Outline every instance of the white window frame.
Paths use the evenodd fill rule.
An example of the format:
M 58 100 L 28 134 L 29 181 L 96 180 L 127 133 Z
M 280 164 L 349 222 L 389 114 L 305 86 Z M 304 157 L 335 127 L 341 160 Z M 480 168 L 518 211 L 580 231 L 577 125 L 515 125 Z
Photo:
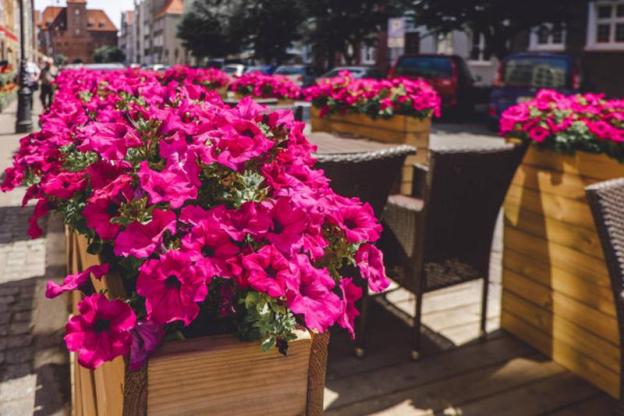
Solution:
M 468 43 L 467 63 L 471 65 L 478 66 L 488 66 L 492 64 L 493 55 L 491 55 L 489 59 L 485 59 L 485 48 L 486 44 L 485 35 L 482 33 L 476 33 L 469 30 Z M 472 58 L 472 51 L 474 44 L 474 37 L 476 36 L 480 37 L 478 39 L 479 54 L 476 60 Z
M 591 1 L 588 6 L 588 21 L 586 45 L 585 49 L 589 51 L 619 51 L 624 50 L 624 41 L 615 41 L 616 24 L 620 23 L 624 24 L 624 17 L 615 17 L 615 11 L 610 18 L 604 19 L 598 19 L 598 7 L 608 5 L 614 8 L 619 5 L 624 6 L 624 0 L 600 0 L 598 1 Z M 597 42 L 597 27 L 599 23 L 611 24 L 610 38 L 609 42 Z
M 373 65 L 376 63 L 375 58 L 375 47 L 370 45 L 365 45 L 365 44 L 361 46 L 360 51 L 360 60 L 361 64 L 366 65 Z
M 530 33 L 530 39 L 529 50 L 534 51 L 564 51 L 565 49 L 567 34 L 565 27 L 561 29 L 562 31 L 561 42 L 554 42 L 554 35 L 552 32 L 548 34 L 548 39 L 546 43 L 539 43 L 539 32 L 543 26 L 544 27 L 551 32 L 553 29 L 553 25 L 546 23 L 541 26 L 533 28 Z

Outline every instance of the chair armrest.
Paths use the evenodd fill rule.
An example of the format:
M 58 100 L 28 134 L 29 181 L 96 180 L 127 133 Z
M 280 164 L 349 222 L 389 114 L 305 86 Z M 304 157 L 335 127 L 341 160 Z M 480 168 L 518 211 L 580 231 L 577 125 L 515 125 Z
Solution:
M 400 251 L 411 258 L 414 247 L 422 226 L 421 216 L 423 208 L 423 200 L 403 195 L 391 195 L 388 200 L 383 213 L 384 233 L 390 235 L 392 241 L 400 246 Z
M 411 195 L 416 198 L 423 198 L 425 191 L 427 182 L 427 178 L 429 171 L 429 167 L 418 163 L 413 164 L 413 175 L 412 190 Z

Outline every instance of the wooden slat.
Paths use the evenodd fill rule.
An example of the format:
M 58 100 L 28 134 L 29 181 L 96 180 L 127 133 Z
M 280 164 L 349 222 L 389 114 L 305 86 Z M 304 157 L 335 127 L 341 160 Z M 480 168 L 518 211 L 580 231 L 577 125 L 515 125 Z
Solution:
M 598 363 L 594 360 L 563 342 L 546 336 L 538 329 L 512 314 L 503 308 L 501 319 L 503 327 L 509 330 L 518 337 L 552 358 L 563 366 L 574 372 L 606 392 L 616 398 L 619 393 L 619 374 L 611 371 Z
M 304 414 L 306 408 L 307 374 L 311 345 L 310 333 L 301 331 L 298 339 L 289 343 L 288 356 L 283 356 L 276 351 L 261 352 L 257 343 L 245 343 L 232 336 L 209 337 L 182 342 L 165 344 L 148 362 L 148 414 L 153 416 L 179 414 L 242 415 L 289 415 Z
M 534 166 L 528 165 L 522 165 L 516 172 L 512 183 L 515 185 L 535 190 L 543 193 L 547 193 L 562 196 L 568 199 L 576 200 L 583 203 L 586 199 L 584 190 L 586 186 L 596 183 L 598 180 L 594 178 L 590 178 L 573 174 L 563 174 L 560 172 L 548 170 Z
M 564 156 L 553 151 L 540 149 L 530 145 L 522 164 L 544 168 L 557 172 L 574 175 L 578 175 L 599 180 L 606 180 L 624 176 L 624 166 L 608 156 L 597 154 L 592 154 L 585 152 L 578 152 L 573 156 Z
M 538 416 L 557 409 L 561 407 L 593 396 L 596 392 L 589 384 L 570 373 L 566 372 L 507 391 L 499 395 L 482 399 L 460 407 L 461 416 L 479 416 L 486 415 L 509 416 Z
M 554 265 L 559 268 L 569 273 L 587 280 L 592 281 L 599 279 L 609 283 L 609 274 L 605 263 L 599 259 L 584 254 L 578 251 L 535 236 L 525 232 L 515 227 L 506 226 L 504 234 L 504 244 L 506 248 L 514 250 L 515 252 L 527 255 L 528 259 L 546 264 Z
M 563 196 L 552 194 L 540 193 L 534 190 L 518 186 L 512 184 L 509 189 L 505 204 L 505 209 L 508 213 L 507 217 L 514 224 L 518 224 L 518 221 L 522 221 L 522 212 L 526 210 L 575 226 L 585 228 L 589 230 L 595 230 L 594 221 L 589 206 L 584 202 L 568 199 Z
M 444 353 L 429 356 L 416 362 L 405 362 L 392 366 L 381 368 L 372 373 L 359 373 L 330 382 L 325 395 L 326 408 L 333 406 L 340 407 L 356 403 L 364 397 L 382 397 L 395 391 L 414 387 L 446 379 L 455 374 L 476 370 L 483 367 L 492 366 L 503 363 L 513 358 L 533 353 L 531 348 L 508 337 L 504 337 L 481 344 L 471 345 L 454 349 Z
M 319 117 L 319 111 L 316 107 L 311 107 L 311 119 L 333 122 L 348 124 L 370 126 L 377 129 L 413 133 L 426 132 L 430 131 L 431 121 L 429 118 L 422 120 L 412 117 L 397 115 L 390 118 L 372 118 L 366 115 L 355 113 L 351 113 L 343 115 L 339 114 L 329 114 L 322 118 Z
M 536 356 L 530 356 L 525 358 L 515 358 L 503 363 L 466 373 L 461 373 L 447 379 L 403 390 L 387 395 L 367 399 L 348 406 L 331 408 L 326 411 L 326 415 L 354 416 L 367 414 L 400 415 L 421 415 L 442 414 L 451 402 L 455 408 L 461 408 L 462 404 L 501 393 L 512 388 L 520 386 L 563 373 L 564 369 L 555 363 Z
M 592 256 L 604 261 L 603 250 L 595 229 L 590 229 L 578 227 L 528 210 L 521 209 L 520 206 L 508 203 L 505 210 L 505 226 L 512 227 L 518 229 L 540 238 L 545 239 Z
M 554 338 L 563 342 L 591 357 L 606 367 L 617 373 L 620 367 L 620 352 L 618 344 L 611 342 L 594 334 L 581 326 L 577 325 L 578 321 L 569 321 L 557 312 L 553 314 L 552 309 L 547 309 L 529 301 L 520 293 L 513 293 L 510 286 L 510 291 L 504 293 L 505 305 L 505 310 L 522 319 L 543 332 L 545 336 Z M 525 296 L 531 295 L 527 290 Z M 554 305 L 555 311 L 557 305 Z
M 550 413 L 549 416 L 586 416 L 590 415 L 613 416 L 617 414 L 615 411 L 617 409 L 618 403 L 610 397 L 603 395 L 597 395 L 596 397 L 568 406 L 553 413 Z
M 509 250 L 505 257 L 505 266 L 504 273 L 505 287 L 509 288 L 516 282 L 519 277 L 523 277 L 534 283 L 545 287 L 543 291 L 554 291 L 600 311 L 612 317 L 616 316 L 615 308 L 613 302 L 613 295 L 609 287 L 596 285 L 591 282 L 576 277 L 556 269 L 552 277 L 540 267 L 535 267 L 535 263 L 531 263 L 531 260 L 521 255 L 515 254 L 513 251 Z M 531 298 L 535 303 L 548 302 L 552 302 L 552 295 L 545 296 L 540 292 L 539 296 L 544 296 L 544 299 L 537 298 L 538 294 L 532 294 Z M 531 264 L 531 267 L 521 267 L 526 264 Z M 517 265 L 519 261 L 521 265 Z M 531 273 L 534 269 L 535 273 Z

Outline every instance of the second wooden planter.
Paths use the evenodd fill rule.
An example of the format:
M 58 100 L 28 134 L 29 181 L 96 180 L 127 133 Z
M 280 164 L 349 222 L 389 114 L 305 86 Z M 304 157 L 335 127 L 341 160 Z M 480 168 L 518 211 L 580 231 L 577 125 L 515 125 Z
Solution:
M 503 269 L 502 327 L 541 351 L 562 365 L 615 397 L 619 396 L 621 344 L 609 276 L 592 215 L 585 196 L 585 187 L 595 182 L 624 176 L 624 166 L 607 156 L 578 152 L 572 157 L 531 146 L 515 176 L 505 202 Z
M 232 335 L 209 336 L 181 341 L 164 343 L 149 359 L 144 369 L 137 371 L 129 371 L 125 360 L 120 357 L 94 370 L 88 370 L 78 365 L 75 355 L 71 355 L 72 396 L 73 416 L 199 415 L 286 415 L 322 415 L 328 334 L 316 335 L 299 330 L 297 339 L 289 343 L 288 355 L 284 356 L 275 350 L 263 353 L 258 342 L 241 342 Z M 99 257 L 86 252 L 87 242 L 83 236 L 67 231 L 67 266 L 72 273 L 99 263 Z M 99 290 L 105 289 L 113 296 L 123 290 L 118 278 L 106 276 L 100 281 L 93 279 L 94 289 Z M 75 314 L 80 297 L 78 292 L 74 292 L 72 309 Z
M 400 115 L 396 115 L 388 119 L 378 118 L 374 119 L 366 115 L 353 113 L 343 114 L 333 114 L 320 117 L 318 108 L 311 107 L 311 125 L 312 131 L 330 132 L 364 138 L 382 142 L 406 144 L 417 147 L 417 154 L 406 159 L 403 171 L 401 185 L 401 194 L 411 194 L 413 179 L 413 163 L 428 164 L 429 158 L 429 138 L 431 126 L 431 118 L 422 119 Z

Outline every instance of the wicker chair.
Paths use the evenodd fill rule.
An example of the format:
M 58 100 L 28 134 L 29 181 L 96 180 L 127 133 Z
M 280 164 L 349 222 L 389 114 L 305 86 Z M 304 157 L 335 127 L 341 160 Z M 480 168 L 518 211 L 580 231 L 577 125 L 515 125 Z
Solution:
M 416 153 L 416 149 L 406 145 L 400 145 L 378 150 L 349 153 L 317 154 L 317 167 L 322 168 L 331 182 L 332 189 L 340 195 L 350 197 L 357 197 L 371 205 L 377 217 L 380 218 L 391 191 L 398 189 L 399 181 L 404 163 L 407 156 Z M 356 355 L 362 356 L 364 350 L 366 313 L 368 309 L 368 292 L 366 287 L 363 287 L 363 296 L 359 303 L 360 314 L 357 324 L 355 347 Z M 358 272 L 354 267 L 346 267 L 342 272 L 344 276 L 355 276 Z
M 316 157 L 318 161 L 317 166 L 325 171 L 326 176 L 331 180 L 331 186 L 334 191 L 343 196 L 352 197 L 359 197 L 362 201 L 370 203 L 378 217 L 380 217 L 389 195 L 398 182 L 401 175 L 402 167 L 407 156 L 416 153 L 416 149 L 405 144 L 372 151 L 365 151 L 354 153 L 317 154 Z
M 624 345 L 624 178 L 594 184 L 586 188 L 587 197 L 591 208 L 603 249 L 609 272 L 616 310 L 620 336 L 620 345 Z M 624 379 L 620 386 L 620 400 L 617 414 L 624 415 Z M 620 364 L 620 377 L 624 377 L 624 355 Z
M 401 286 L 415 294 L 416 300 L 412 340 L 412 358 L 417 359 L 420 355 L 422 299 L 424 293 L 472 280 L 484 277 L 481 319 L 481 336 L 485 338 L 490 255 L 493 236 L 498 214 L 513 176 L 524 154 L 526 146 L 500 143 L 477 147 L 430 149 L 430 165 L 423 176 L 423 168 L 416 167 L 415 178 L 424 177 L 426 182 L 420 188 L 421 198 L 396 195 L 390 197 L 384 212 L 384 232 L 381 242 L 388 273 Z

